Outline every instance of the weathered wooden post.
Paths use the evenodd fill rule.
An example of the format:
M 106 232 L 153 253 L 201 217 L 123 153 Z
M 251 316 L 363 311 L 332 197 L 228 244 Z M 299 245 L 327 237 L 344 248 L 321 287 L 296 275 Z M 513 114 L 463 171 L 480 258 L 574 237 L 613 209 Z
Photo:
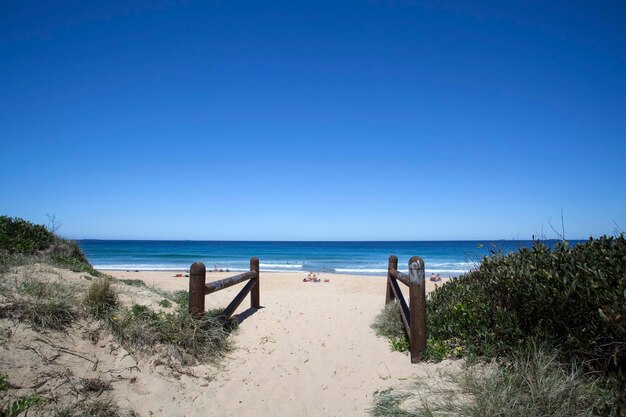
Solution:
M 200 262 L 195 262 L 190 266 L 189 295 L 189 313 L 196 318 L 201 318 L 205 310 L 205 298 L 206 268 L 204 264 Z
M 393 301 L 394 297 L 393 292 L 391 286 L 391 278 L 390 274 L 392 270 L 397 270 L 398 262 L 398 258 L 394 255 L 389 256 L 388 269 L 386 289 L 386 296 L 385 303 L 386 305 Z
M 255 279 L 256 283 L 252 288 L 250 293 L 251 295 L 251 307 L 260 308 L 260 276 L 259 259 L 256 257 L 252 257 L 250 260 L 250 271 L 254 271 L 257 275 Z
M 410 285 L 409 290 L 410 332 L 409 336 L 410 340 L 411 362 L 416 363 L 420 362 L 422 354 L 426 347 L 426 304 L 424 262 L 422 258 L 415 256 L 409 259 L 409 271 Z

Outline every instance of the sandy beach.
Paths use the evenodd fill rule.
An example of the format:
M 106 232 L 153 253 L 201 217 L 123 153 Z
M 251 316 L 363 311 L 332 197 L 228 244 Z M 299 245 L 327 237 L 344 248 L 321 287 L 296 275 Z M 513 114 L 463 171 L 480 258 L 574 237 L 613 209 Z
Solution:
M 234 314 L 240 323 L 239 328 L 229 336 L 235 346 L 218 365 L 172 366 L 168 364 L 168 352 L 157 355 L 128 351 L 117 342 L 108 331 L 96 322 L 83 320 L 64 332 L 49 331 L 42 333 L 8 319 L 0 319 L 0 332 L 4 337 L 0 368 L 10 375 L 15 397 L 39 392 L 63 402 L 76 397 L 85 381 L 104 381 L 109 386 L 106 397 L 142 416 L 365 416 L 376 391 L 408 382 L 416 376 L 436 385 L 441 379 L 440 372 L 459 370 L 461 361 L 411 364 L 407 353 L 391 352 L 388 340 L 376 336 L 369 325 L 385 303 L 385 277 L 318 274 L 321 282 L 302 282 L 308 273 L 261 273 L 261 309 L 250 308 L 249 296 Z M 141 304 L 159 310 L 163 297 L 156 289 L 171 291 L 188 289 L 188 279 L 184 271 L 152 272 L 105 271 L 119 279 L 142 280 L 147 286 L 114 283 L 123 305 Z M 47 282 L 61 281 L 84 288 L 93 281 L 86 274 L 39 264 L 18 268 L 6 276 L 8 281 L 34 277 Z M 206 296 L 206 309 L 225 307 L 244 284 L 240 284 Z M 234 273 L 207 273 L 207 282 L 234 275 Z M 443 283 L 427 282 L 428 291 Z
M 438 371 L 456 369 L 460 364 L 450 360 L 439 364 L 411 364 L 407 354 L 391 351 L 386 340 L 376 336 L 370 328 L 371 321 L 384 305 L 385 277 L 321 274 L 322 283 L 304 283 L 305 273 L 261 273 L 261 310 L 249 309 L 249 298 L 236 310 L 242 324 L 233 336 L 236 347 L 219 369 L 205 365 L 195 367 L 192 371 L 198 378 L 186 376 L 171 378 L 156 369 L 141 372 L 136 383 L 128 385 L 128 392 L 118 392 L 119 397 L 124 398 L 142 415 L 196 416 L 205 415 L 232 416 L 361 416 L 366 414 L 374 392 L 416 376 L 437 378 Z M 147 285 L 169 290 L 188 289 L 188 277 L 176 278 L 176 272 L 130 272 L 106 271 L 117 278 L 143 280 Z M 206 308 L 224 307 L 239 290 L 242 284 L 206 296 Z M 233 275 L 233 273 L 207 273 L 207 282 Z M 432 290 L 436 284 L 428 282 L 428 290 Z

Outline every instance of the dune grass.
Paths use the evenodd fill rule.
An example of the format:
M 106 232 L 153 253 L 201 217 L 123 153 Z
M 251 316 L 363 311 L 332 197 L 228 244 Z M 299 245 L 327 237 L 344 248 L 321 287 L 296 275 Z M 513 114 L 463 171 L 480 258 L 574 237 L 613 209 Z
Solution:
M 215 363 L 232 347 L 228 337 L 229 333 L 236 328 L 236 322 L 229 320 L 225 320 L 220 316 L 221 310 L 207 311 L 201 319 L 194 319 L 188 312 L 185 305 L 178 305 L 173 313 L 157 312 L 149 307 L 135 304 L 130 307 L 118 310 L 108 319 L 111 330 L 119 342 L 129 349 L 136 351 L 153 352 L 157 349 L 164 349 L 168 352 L 168 356 L 179 364 L 188 365 L 199 361 Z
M 84 296 L 83 300 L 83 304 L 90 315 L 97 319 L 104 319 L 110 316 L 115 311 L 118 306 L 118 297 L 117 293 L 113 287 L 111 280 L 104 278 L 98 278 L 93 282 Z
M 0 308 L 0 317 L 28 323 L 36 330 L 64 330 L 69 326 L 80 316 L 80 311 L 76 308 L 75 287 L 65 282 L 40 280 L 32 276 L 28 276 L 22 281 L 2 279 L 0 283 L 0 294 L 2 301 Z
M 130 286 L 139 287 L 146 287 L 146 286 L 145 282 L 139 279 L 118 279 L 118 281 Z
M 377 335 L 388 339 L 392 351 L 407 352 L 410 347 L 408 336 L 406 333 L 401 317 L 400 307 L 399 302 L 395 301 L 386 305 L 375 318 L 370 327 L 374 330 Z
M 469 366 L 461 375 L 448 375 L 446 383 L 441 386 L 429 386 L 428 381 L 417 380 L 407 387 L 390 389 L 376 394 L 370 414 L 376 417 L 449 416 L 481 417 L 485 416 L 538 417 L 568 417 L 606 415 L 618 415 L 614 404 L 615 393 L 596 375 L 587 375 L 576 364 L 563 365 L 554 349 L 548 349 L 540 344 L 532 344 L 528 348 L 518 351 L 510 362 L 490 366 L 480 365 Z
M 117 402 L 110 398 L 98 398 L 87 401 L 80 401 L 68 406 L 61 408 L 54 413 L 55 417 L 133 417 L 138 415 L 134 411 L 122 408 Z

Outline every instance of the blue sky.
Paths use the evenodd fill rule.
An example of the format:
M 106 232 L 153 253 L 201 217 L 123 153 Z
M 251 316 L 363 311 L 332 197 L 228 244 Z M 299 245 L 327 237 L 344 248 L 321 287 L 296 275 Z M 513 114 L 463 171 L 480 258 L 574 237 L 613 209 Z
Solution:
M 613 232 L 616 224 L 626 230 L 626 5 L 622 2 L 483 2 L 471 6 L 466 1 L 315 1 L 255 2 L 227 1 L 51 2 L 3 1 L 0 9 L 0 212 L 45 224 L 50 213 L 62 221 L 61 234 L 73 238 L 114 238 L 276 240 L 426 240 L 526 238 L 542 232 L 553 238 L 548 221 L 560 229 L 560 213 L 563 208 L 566 237 L 573 239 Z

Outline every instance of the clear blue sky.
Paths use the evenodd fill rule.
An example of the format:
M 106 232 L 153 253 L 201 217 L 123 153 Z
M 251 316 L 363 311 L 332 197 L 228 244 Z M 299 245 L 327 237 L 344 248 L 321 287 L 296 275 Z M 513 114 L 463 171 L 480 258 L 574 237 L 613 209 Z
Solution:
M 3 1 L 0 10 L 0 212 L 44 224 L 51 213 L 62 221 L 61 234 L 73 238 L 113 238 L 298 240 L 421 240 L 527 238 L 542 231 L 551 238 L 549 219 L 560 231 L 560 212 L 563 207 L 566 237 L 572 239 L 614 232 L 614 222 L 626 230 L 626 4 L 622 2 L 484 2 L 472 7 L 465 1 L 226 1 L 131 1 L 55 2 Z

